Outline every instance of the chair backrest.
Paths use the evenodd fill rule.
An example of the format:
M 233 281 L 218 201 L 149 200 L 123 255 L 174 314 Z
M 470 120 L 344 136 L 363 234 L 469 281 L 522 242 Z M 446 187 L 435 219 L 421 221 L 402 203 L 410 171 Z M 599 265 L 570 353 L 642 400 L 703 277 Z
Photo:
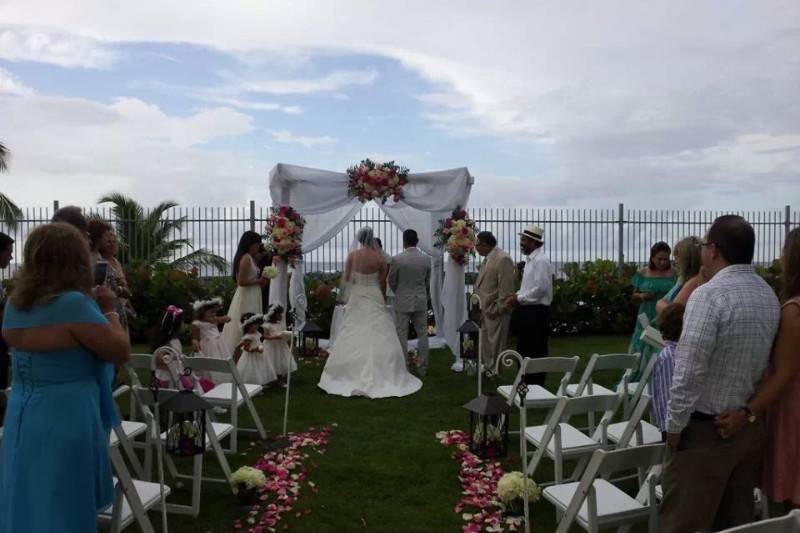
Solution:
M 630 417 L 617 444 L 618 448 L 625 448 L 631 446 L 637 446 L 640 444 L 635 442 L 634 438 L 641 423 L 650 406 L 651 397 L 643 394 L 639 399 L 630 415 Z
M 232 359 L 221 359 L 195 356 L 185 359 L 184 365 L 190 367 L 192 371 L 211 372 L 218 372 L 228 374 L 232 374 Z
M 607 444 L 607 427 L 622 402 L 621 393 L 611 395 L 602 395 L 575 397 L 562 396 L 551 414 L 536 453 L 540 455 L 559 430 L 559 424 L 568 422 L 571 417 L 576 415 L 600 412 L 604 413 L 602 418 L 592 438 L 597 442 L 603 444 Z
M 622 383 L 629 383 L 632 371 L 638 367 L 640 354 L 616 353 L 614 354 L 593 354 L 582 375 L 577 388 L 576 395 L 581 396 L 586 392 L 592 394 L 593 374 L 598 371 L 611 370 L 622 370 L 626 371 L 622 377 Z
M 647 315 L 646 313 L 640 313 L 637 317 L 637 319 L 640 325 L 643 329 L 650 325 L 650 320 Z
M 558 374 L 563 374 L 558 390 L 556 395 L 561 396 L 565 394 L 566 387 L 571 379 L 572 375 L 580 360 L 579 356 L 569 357 L 548 357 L 532 359 L 530 358 L 523 358 L 516 352 L 512 350 L 506 350 L 499 355 L 498 359 L 502 358 L 504 354 L 516 356 L 522 363 L 513 383 L 512 387 L 512 391 L 516 391 L 518 386 L 527 374 L 541 373 Z M 514 399 L 513 393 L 509 398 L 509 404 L 513 403 Z
M 797 533 L 800 529 L 800 510 L 794 510 L 784 516 L 753 523 L 739 526 L 722 531 L 719 533 Z

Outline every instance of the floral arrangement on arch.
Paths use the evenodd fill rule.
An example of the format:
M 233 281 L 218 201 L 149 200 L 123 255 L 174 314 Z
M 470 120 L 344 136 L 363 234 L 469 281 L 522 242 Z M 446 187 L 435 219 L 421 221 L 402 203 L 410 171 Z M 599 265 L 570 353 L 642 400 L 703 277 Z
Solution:
M 452 213 L 450 217 L 440 221 L 440 226 L 434 234 L 435 246 L 449 253 L 450 257 L 457 262 L 462 265 L 466 264 L 468 257 L 475 255 L 475 237 L 478 229 L 474 221 L 468 216 L 466 211 L 458 207 Z
M 372 199 L 384 203 L 391 197 L 395 203 L 403 199 L 403 188 L 408 182 L 409 169 L 395 164 L 394 161 L 378 163 L 366 158 L 357 165 L 352 166 L 346 171 L 349 177 L 348 192 L 351 197 L 357 197 L 363 204 Z
M 305 220 L 299 213 L 289 206 L 272 207 L 272 212 L 266 226 L 267 237 L 270 242 L 270 246 L 274 254 L 292 264 L 302 259 L 302 242 Z

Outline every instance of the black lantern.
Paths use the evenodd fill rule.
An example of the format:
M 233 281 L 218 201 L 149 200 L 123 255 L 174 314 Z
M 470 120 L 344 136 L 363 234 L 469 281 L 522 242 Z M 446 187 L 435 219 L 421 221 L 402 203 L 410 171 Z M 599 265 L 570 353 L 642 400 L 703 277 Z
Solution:
M 299 338 L 299 348 L 298 352 L 301 357 L 318 357 L 320 353 L 319 342 L 320 337 L 323 332 L 321 328 L 311 321 L 307 321 L 300 331 Z
M 161 406 L 167 418 L 167 430 L 166 449 L 168 453 L 178 456 L 191 456 L 205 453 L 206 421 L 206 411 L 212 407 L 207 401 L 197 396 L 192 390 L 185 389 L 171 395 Z
M 470 412 L 470 451 L 483 459 L 489 459 L 507 456 L 509 431 L 508 426 L 508 406 L 505 400 L 496 395 L 481 395 L 463 406 Z
M 470 374 L 478 368 L 479 348 L 479 327 L 473 320 L 467 320 L 458 328 L 460 347 L 460 355 L 464 367 Z

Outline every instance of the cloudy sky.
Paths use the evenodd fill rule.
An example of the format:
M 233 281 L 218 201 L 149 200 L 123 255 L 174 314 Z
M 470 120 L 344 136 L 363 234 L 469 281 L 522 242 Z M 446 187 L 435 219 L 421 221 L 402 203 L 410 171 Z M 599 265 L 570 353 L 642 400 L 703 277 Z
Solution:
M 396 160 L 415 171 L 468 166 L 476 178 L 473 205 L 611 207 L 622 201 L 632 207 L 778 208 L 788 203 L 800 206 L 800 2 L 790 1 L 646 2 L 416 1 L 214 1 L 0 0 L 0 140 L 12 150 L 11 172 L 0 176 L 0 189 L 24 206 L 76 203 L 87 206 L 109 190 L 120 190 L 148 204 L 170 197 L 185 205 L 239 205 L 250 199 L 267 204 L 267 173 L 278 161 L 339 171 L 364 157 Z

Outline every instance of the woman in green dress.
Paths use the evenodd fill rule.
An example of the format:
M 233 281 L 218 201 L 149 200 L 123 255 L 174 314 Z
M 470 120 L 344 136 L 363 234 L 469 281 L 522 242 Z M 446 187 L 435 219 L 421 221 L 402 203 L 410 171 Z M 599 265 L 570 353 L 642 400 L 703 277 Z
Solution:
M 640 339 L 643 329 L 638 316 L 643 314 L 647 316 L 648 322 L 652 322 L 656 317 L 656 303 L 672 289 L 676 282 L 676 274 L 672 269 L 670 260 L 671 248 L 666 242 L 657 242 L 651 247 L 649 265 L 635 274 L 632 280 L 633 290 L 633 301 L 639 303 L 635 328 L 629 346 L 629 353 L 641 353 L 642 357 L 639 369 L 633 379 L 637 380 L 642 370 L 646 365 L 652 355 L 651 351 Z

